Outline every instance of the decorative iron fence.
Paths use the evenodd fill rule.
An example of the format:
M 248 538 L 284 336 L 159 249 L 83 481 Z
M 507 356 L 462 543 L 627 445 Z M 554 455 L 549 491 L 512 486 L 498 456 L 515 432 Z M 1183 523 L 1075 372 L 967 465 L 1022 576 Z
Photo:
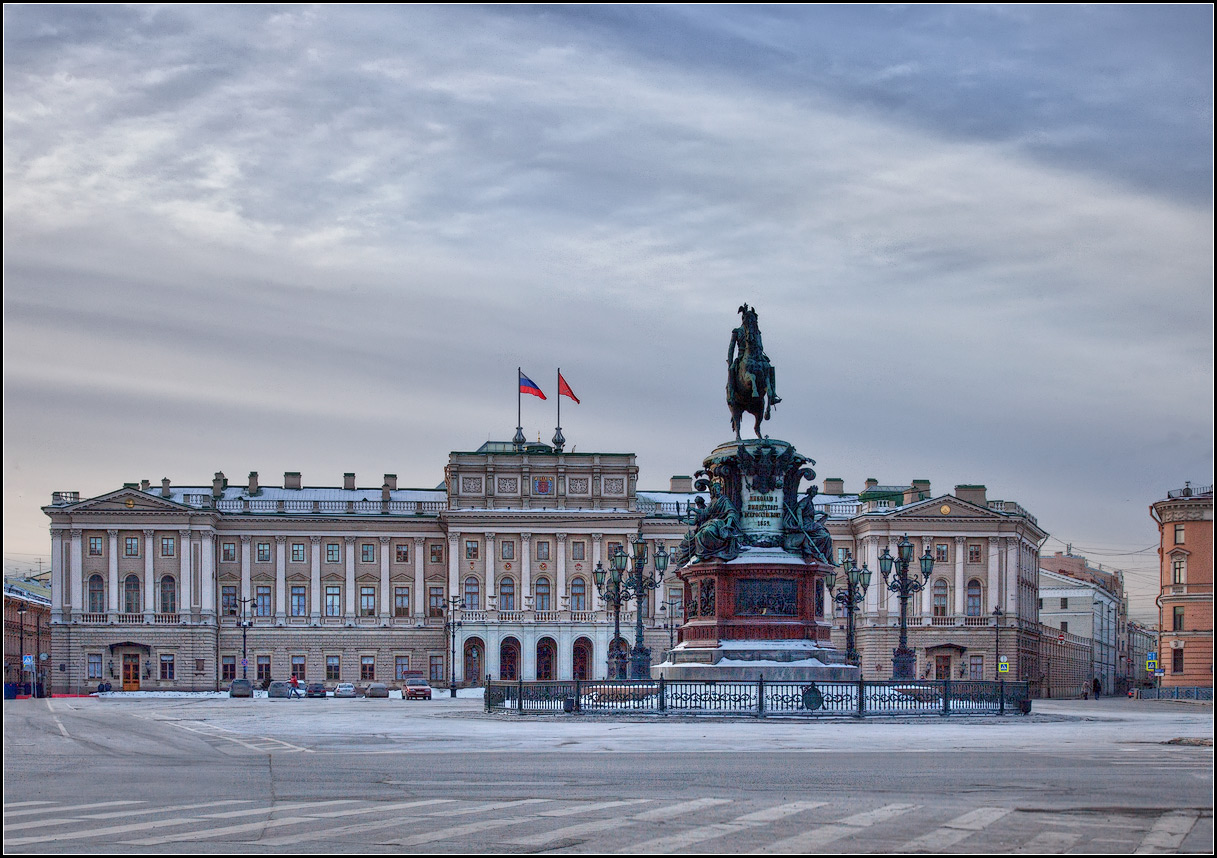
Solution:
M 487 681 L 485 693 L 486 711 L 512 711 L 520 713 L 646 714 L 836 717 L 846 716 L 988 714 L 1031 713 L 1031 700 L 1027 682 L 985 681 L 823 681 L 775 682 L 762 679 L 751 681 L 623 680 L 517 681 Z
M 1213 687 L 1189 687 L 1179 686 L 1177 687 L 1145 688 L 1137 690 L 1137 696 L 1141 699 L 1178 699 L 1208 701 L 1213 701 Z

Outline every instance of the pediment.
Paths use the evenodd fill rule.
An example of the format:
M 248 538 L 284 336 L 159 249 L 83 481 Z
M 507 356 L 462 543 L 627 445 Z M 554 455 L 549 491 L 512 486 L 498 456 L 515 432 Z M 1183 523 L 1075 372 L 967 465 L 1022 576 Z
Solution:
M 63 509 L 74 514 L 85 513 L 166 513 L 197 512 L 197 510 L 164 498 L 155 497 L 135 489 L 126 488 L 77 503 Z
M 975 520 L 980 519 L 996 521 L 1004 517 L 989 509 L 958 498 L 952 495 L 942 495 L 935 498 L 925 500 L 901 508 L 888 514 L 893 519 L 914 518 L 920 521 L 929 518 L 952 520 Z

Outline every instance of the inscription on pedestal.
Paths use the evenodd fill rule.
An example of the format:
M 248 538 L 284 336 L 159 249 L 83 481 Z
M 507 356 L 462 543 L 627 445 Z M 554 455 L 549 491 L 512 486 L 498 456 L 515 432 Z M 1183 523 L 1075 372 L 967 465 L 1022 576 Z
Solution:
M 781 537 L 782 531 L 783 490 L 778 487 L 766 492 L 754 492 L 746 484 L 742 490 L 741 530 L 751 536 L 762 536 Z

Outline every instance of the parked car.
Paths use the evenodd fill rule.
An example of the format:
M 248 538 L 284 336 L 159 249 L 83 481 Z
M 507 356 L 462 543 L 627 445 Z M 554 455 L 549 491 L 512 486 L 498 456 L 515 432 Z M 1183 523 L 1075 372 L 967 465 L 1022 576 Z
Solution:
M 336 698 L 354 698 L 358 696 L 354 684 L 350 683 L 340 683 L 336 685 L 333 695 Z
M 365 689 L 365 697 L 370 698 L 389 698 L 389 688 L 383 683 L 374 682 L 367 685 Z
M 253 697 L 253 682 L 248 679 L 234 679 L 231 683 L 229 693 L 229 697 Z
M 327 691 L 324 682 L 311 682 L 306 685 L 305 692 L 305 696 L 311 698 L 323 698 L 327 697 Z
M 290 681 L 271 681 L 268 687 L 268 697 L 275 698 L 287 698 L 291 697 L 291 693 L 292 687 Z
M 421 678 L 413 677 L 407 679 L 403 688 L 403 700 L 420 699 L 431 700 L 432 696 L 432 690 L 427 681 Z

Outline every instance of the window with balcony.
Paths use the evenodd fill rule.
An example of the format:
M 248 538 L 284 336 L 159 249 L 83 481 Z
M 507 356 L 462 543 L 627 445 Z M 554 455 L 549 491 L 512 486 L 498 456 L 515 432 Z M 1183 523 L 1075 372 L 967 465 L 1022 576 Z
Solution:
M 535 582 L 534 587 L 537 611 L 551 611 L 551 602 L 550 581 L 545 577 L 539 577 Z
M 478 578 L 471 576 L 465 579 L 464 586 L 464 609 L 469 610 L 480 610 L 480 587 Z
M 102 613 L 106 611 L 105 589 L 104 580 L 101 575 L 94 575 L 89 578 L 88 593 L 88 610 L 92 613 Z
M 579 577 L 572 578 L 570 587 L 571 591 L 571 611 L 587 611 L 586 584 L 583 578 Z
M 948 616 L 948 608 L 949 590 L 948 585 L 945 579 L 940 578 L 934 583 L 932 591 L 932 615 L 935 617 L 944 617 Z
M 980 582 L 975 579 L 970 579 L 967 585 L 966 594 L 966 615 L 972 617 L 979 617 L 982 613 L 982 590 Z
M 515 611 L 515 586 L 512 578 L 506 577 L 499 580 L 499 597 L 498 606 L 500 611 Z
M 169 575 L 164 575 L 160 581 L 160 613 L 165 614 L 172 614 L 177 612 L 176 584 L 175 579 Z
M 123 600 L 124 612 L 130 614 L 140 613 L 140 579 L 134 574 L 130 574 L 124 579 Z

